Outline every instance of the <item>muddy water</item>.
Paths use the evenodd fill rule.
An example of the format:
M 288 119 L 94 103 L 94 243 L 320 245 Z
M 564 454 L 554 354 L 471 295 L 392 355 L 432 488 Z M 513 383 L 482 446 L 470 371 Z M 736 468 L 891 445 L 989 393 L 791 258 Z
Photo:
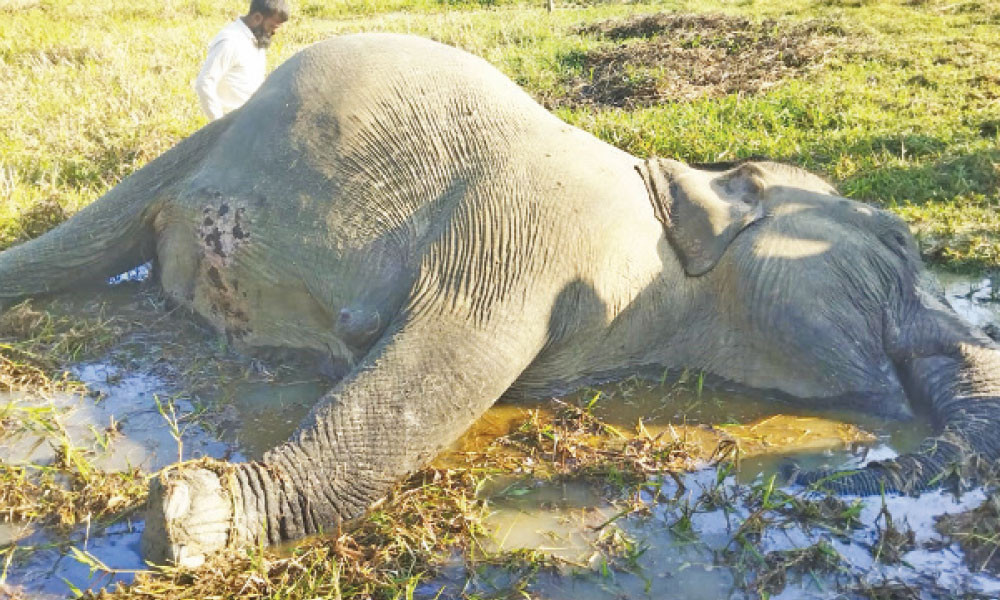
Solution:
M 725 566 L 724 551 L 738 548 L 732 542 L 737 525 L 747 516 L 747 511 L 702 510 L 692 515 L 688 534 L 675 529 L 688 502 L 702 490 L 715 486 L 715 474 L 710 470 L 693 473 L 685 478 L 686 485 L 696 491 L 673 503 L 653 504 L 649 515 L 617 519 L 613 526 L 641 552 L 633 562 L 620 558 L 617 569 L 605 570 L 606 558 L 595 550 L 602 534 L 594 530 L 616 515 L 616 510 L 586 489 L 544 489 L 519 496 L 515 502 L 501 500 L 494 516 L 497 546 L 508 549 L 545 547 L 568 562 L 554 572 L 542 572 L 528 589 L 539 597 L 580 599 L 647 598 L 708 599 L 745 597 L 736 587 L 741 570 Z M 939 550 L 919 548 L 934 541 L 933 516 L 970 509 L 983 501 L 982 493 L 970 493 L 958 501 L 942 493 L 930 493 L 918 498 L 887 498 L 888 510 L 916 533 L 917 549 L 906 554 L 902 565 L 888 566 L 875 561 L 870 551 L 880 519 L 881 506 L 878 500 L 865 502 L 860 519 L 865 527 L 845 537 L 836 537 L 821 529 L 790 527 L 767 531 L 753 548 L 762 555 L 771 551 L 808 547 L 823 539 L 831 544 L 846 562 L 839 578 L 816 573 L 799 578 L 793 573 L 788 574 L 789 586 L 777 598 L 845 598 L 837 583 L 903 581 L 919 589 L 950 590 L 957 595 L 972 590 L 994 598 L 1000 591 L 1000 580 L 971 572 L 962 564 L 960 552 L 951 545 Z M 510 583 L 509 576 L 486 569 L 473 577 L 471 585 L 457 574 L 423 585 L 417 597 L 454 598 L 461 587 L 489 594 Z M 562 493 L 561 501 L 553 505 L 549 499 Z M 673 493 L 672 485 L 666 482 L 664 492 Z M 538 502 L 545 502 L 545 511 L 538 510 Z
M 195 394 L 185 387 L 190 381 L 163 366 L 178 359 L 174 347 L 190 349 L 214 343 L 197 329 L 183 329 L 181 317 L 159 332 L 133 331 L 103 359 L 74 366 L 72 373 L 92 390 L 92 396 L 60 395 L 44 398 L 9 396 L 0 400 L 28 407 L 46 406 L 58 412 L 66 435 L 76 445 L 91 449 L 93 463 L 108 470 L 137 466 L 151 472 L 178 459 L 207 455 L 237 460 L 257 457 L 287 436 L 328 386 L 307 368 L 278 370 L 272 364 L 244 361 L 250 376 L 208 386 Z M 740 573 L 717 559 L 747 511 L 700 510 L 691 515 L 690 533 L 678 534 L 676 524 L 701 493 L 717 484 L 714 468 L 687 474 L 682 491 L 668 478 L 657 484 L 670 502 L 648 496 L 648 514 L 613 519 L 619 511 L 592 482 L 551 483 L 519 479 L 493 481 L 483 493 L 489 497 L 491 539 L 481 541 L 487 550 L 537 549 L 565 561 L 556 572 L 541 571 L 527 590 L 535 596 L 553 598 L 734 598 Z M 690 385 L 674 386 L 608 386 L 593 407 L 598 417 L 629 432 L 641 420 L 648 431 L 698 440 L 707 454 L 720 439 L 738 439 L 745 453 L 738 472 L 726 479 L 725 486 L 768 478 L 790 456 L 805 467 L 853 465 L 912 449 L 928 432 L 926 425 L 882 423 L 859 415 L 817 414 Z M 826 538 L 847 561 L 849 571 L 873 582 L 894 578 L 926 587 L 1000 595 L 1000 580 L 966 570 L 957 547 L 920 548 L 934 538 L 932 515 L 974 508 L 983 499 L 980 493 L 965 494 L 959 501 L 937 492 L 917 499 L 888 498 L 889 510 L 915 531 L 919 547 L 904 556 L 905 566 L 883 567 L 870 557 L 881 506 L 878 499 L 866 499 L 861 517 L 865 527 L 841 539 L 820 530 L 790 528 L 766 533 L 757 545 L 758 552 L 807 546 Z M 0 545 L 16 545 L 0 595 L 19 591 L 32 598 L 65 597 L 73 588 L 96 589 L 131 578 L 130 570 L 144 567 L 137 549 L 142 522 L 127 518 L 102 529 L 79 527 L 67 538 L 20 525 L 0 525 Z M 514 584 L 518 575 L 495 569 L 468 572 L 459 558 L 443 567 L 441 577 L 420 586 L 417 596 L 449 598 L 471 593 L 494 594 Z M 949 301 L 977 327 L 1000 323 L 1000 310 L 991 301 L 990 282 L 944 275 Z M 11 463 L 48 464 L 55 454 L 47 435 L 26 432 L 4 439 L 0 457 Z M 500 402 L 462 442 L 474 447 L 511 428 L 532 406 Z M 818 576 L 792 581 L 780 598 L 837 597 L 837 580 Z M 107 292 L 112 305 L 155 321 L 162 313 L 136 307 L 136 291 L 125 286 Z M 608 559 L 598 549 L 610 536 L 632 545 L 631 558 Z M 81 549 L 120 572 L 92 574 L 88 566 L 74 559 L 70 547 Z M 170 429 L 165 401 L 170 400 L 181 435 L 180 444 Z M 113 417 L 119 432 L 109 444 L 105 433 Z M 575 399 L 588 402 L 594 391 L 587 390 Z M 84 304 L 69 305 L 70 313 Z
M 153 325 L 131 329 L 101 360 L 76 364 L 69 370 L 72 378 L 85 384 L 88 393 L 0 394 L 0 408 L 18 415 L 41 410 L 55 430 L 37 427 L 5 432 L 0 457 L 4 462 L 44 468 L 56 461 L 58 449 L 65 441 L 86 454 L 88 463 L 108 471 L 138 468 L 149 474 L 178 460 L 209 456 L 234 460 L 254 458 L 292 432 L 300 419 L 325 390 L 312 369 L 273 367 L 219 348 L 219 343 L 185 316 L 153 309 L 157 299 L 133 283 L 134 276 L 100 295 L 104 314 L 118 314 Z M 12 549 L 13 553 L 0 581 L 0 599 L 18 594 L 31 598 L 65 598 L 75 589 L 93 590 L 133 579 L 133 571 L 145 568 L 138 549 L 142 526 L 141 515 L 134 515 L 106 526 L 81 526 L 65 537 L 30 525 L 0 523 L 0 567 Z M 91 297 L 62 299 L 46 306 L 55 313 L 92 317 L 97 308 Z M 92 572 L 90 566 L 74 558 L 74 548 L 81 550 L 117 572 L 113 573 Z M 227 363 L 227 369 L 217 368 L 216 363 Z

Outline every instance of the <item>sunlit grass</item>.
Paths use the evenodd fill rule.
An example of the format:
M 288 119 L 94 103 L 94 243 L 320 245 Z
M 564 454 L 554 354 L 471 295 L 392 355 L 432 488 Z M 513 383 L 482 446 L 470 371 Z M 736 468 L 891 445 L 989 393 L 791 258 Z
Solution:
M 576 32 L 579 26 L 606 19 L 659 11 L 717 12 L 798 22 L 819 18 L 841 27 L 847 34 L 821 69 L 756 94 L 702 98 L 628 110 L 587 107 L 559 109 L 561 117 L 638 156 L 657 154 L 699 161 L 723 160 L 762 154 L 805 166 L 831 177 L 846 194 L 896 209 L 928 237 L 928 257 L 951 266 L 996 266 L 998 259 L 996 210 L 1000 81 L 1000 8 L 988 2 L 816 2 L 808 1 L 599 3 L 561 4 L 548 14 L 542 2 L 446 2 L 438 0 L 370 0 L 335 2 L 304 1 L 277 38 L 268 58 L 272 67 L 306 45 L 332 35 L 358 31 L 397 31 L 429 36 L 482 55 L 542 100 L 564 94 L 569 80 L 583 75 L 574 57 L 618 43 Z M 211 2 L 201 0 L 68 2 L 51 0 L 11 3 L 0 20 L 0 54 L 5 93 L 0 95 L 0 247 L 37 235 L 39 227 L 24 227 L 22 220 L 32 207 L 54 202 L 72 214 L 122 178 L 204 124 L 191 87 L 208 40 L 224 23 L 246 10 L 242 0 Z

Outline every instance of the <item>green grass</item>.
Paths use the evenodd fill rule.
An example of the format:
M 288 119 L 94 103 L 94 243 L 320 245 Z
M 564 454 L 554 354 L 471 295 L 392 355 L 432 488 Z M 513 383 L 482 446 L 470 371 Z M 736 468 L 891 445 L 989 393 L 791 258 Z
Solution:
M 762 154 L 817 170 L 834 180 L 846 195 L 890 207 L 909 221 L 921 237 L 928 257 L 950 267 L 984 268 L 1000 265 L 997 212 L 1000 153 L 1000 6 L 997 2 L 782 0 L 561 4 L 549 15 L 541 2 L 505 1 L 380 0 L 328 2 L 302 1 L 292 19 L 279 33 L 269 59 L 272 67 L 308 44 L 336 34 L 359 31 L 397 31 L 429 36 L 483 55 L 540 99 L 566 98 L 568 82 L 586 76 L 579 57 L 623 42 L 575 32 L 581 26 L 605 19 L 662 11 L 722 13 L 791 22 L 824 19 L 846 32 L 821 67 L 755 94 L 731 94 L 629 108 L 571 105 L 558 109 L 559 116 L 632 153 L 708 161 Z M 0 248 L 33 236 L 63 217 L 40 209 L 55 204 L 72 214 L 125 176 L 204 124 L 191 87 L 207 42 L 224 23 L 245 11 L 245 0 L 93 1 L 13 0 L 0 8 L 0 67 L 6 91 L 0 97 Z

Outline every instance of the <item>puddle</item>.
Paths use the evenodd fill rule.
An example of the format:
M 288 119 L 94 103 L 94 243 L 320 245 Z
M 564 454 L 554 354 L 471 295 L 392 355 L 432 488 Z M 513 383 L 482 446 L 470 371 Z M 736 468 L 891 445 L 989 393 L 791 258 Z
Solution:
M 650 514 L 615 519 L 617 510 L 583 485 L 520 484 L 515 502 L 503 494 L 490 500 L 497 507 L 486 522 L 495 536 L 488 550 L 542 549 L 564 561 L 557 569 L 538 572 L 525 589 L 528 597 L 590 599 L 646 598 L 706 599 L 758 597 L 738 587 L 742 570 L 728 565 L 726 555 L 740 550 L 734 535 L 751 512 L 745 508 L 700 510 L 690 515 L 690 529 L 678 531 L 677 524 L 702 492 L 717 486 L 713 470 L 702 470 L 683 478 L 689 491 L 671 502 L 650 502 Z M 933 528 L 935 516 L 965 511 L 981 503 L 985 495 L 975 490 L 958 500 L 942 492 L 927 493 L 919 498 L 887 497 L 887 510 L 896 517 L 895 526 L 915 532 L 916 548 L 902 555 L 900 564 L 888 565 L 875 560 L 871 550 L 882 522 L 880 498 L 863 499 L 857 529 L 844 535 L 833 535 L 827 529 L 794 526 L 768 528 L 753 544 L 753 555 L 806 548 L 821 542 L 836 551 L 841 560 L 838 573 L 787 573 L 788 585 L 771 598 L 845 598 L 845 593 L 865 585 L 875 587 L 891 582 L 948 597 L 979 594 L 995 598 L 1000 591 L 1000 579 L 968 570 L 956 544 L 941 544 Z M 418 587 L 415 598 L 463 598 L 479 593 L 490 598 L 512 585 L 510 572 L 489 566 L 470 573 L 457 564 L 445 569 L 442 576 Z M 609 556 L 597 551 L 608 538 L 623 540 L 625 556 Z M 667 482 L 662 489 L 670 497 L 677 489 Z M 734 482 L 731 478 L 723 484 L 731 489 Z M 596 530 L 613 519 L 612 525 Z
M 94 466 L 106 471 L 124 471 L 136 467 L 150 473 L 178 459 L 178 443 L 157 407 L 155 398 L 169 399 L 169 391 L 156 376 L 136 373 L 123 375 L 119 369 L 107 364 L 94 363 L 75 366 L 72 374 L 99 395 L 95 397 L 62 393 L 43 400 L 25 396 L 3 398 L 2 402 L 35 407 L 43 404 L 58 412 L 63 435 L 75 446 L 92 454 L 87 458 Z M 5 577 L 7 585 L 31 592 L 32 597 L 65 597 L 71 590 L 67 582 L 81 589 L 132 580 L 128 573 L 91 581 L 89 567 L 73 558 L 69 547 L 77 547 L 116 569 L 138 569 L 143 567 L 139 551 L 139 528 L 126 520 L 99 531 L 90 531 L 85 527 L 76 529 L 68 540 L 56 538 L 51 532 L 31 526 L 5 524 L 0 531 L 0 544 L 18 543 Z M 10 464 L 50 465 L 56 462 L 59 445 L 50 433 L 26 431 L 5 438 L 3 460 Z M 195 424 L 181 422 L 180 433 L 185 457 L 232 454 L 229 448 Z M 178 415 L 189 415 L 194 411 L 189 401 L 172 401 Z
M 178 443 L 164 415 L 168 401 L 175 411 L 184 459 L 205 455 L 240 460 L 256 457 L 288 436 L 329 384 L 298 363 L 231 358 L 243 376 L 223 381 L 212 366 L 223 351 L 210 348 L 217 343 L 196 328 L 181 331 L 188 318 L 179 315 L 165 326 L 129 332 L 103 359 L 74 365 L 71 375 L 87 384 L 91 395 L 55 394 L 45 398 L 0 394 L 0 404 L 52 407 L 72 444 L 89 449 L 92 463 L 107 471 L 139 467 L 149 473 L 178 459 Z M 647 493 L 645 514 L 622 514 L 597 483 L 578 481 L 537 481 L 514 477 L 492 480 L 482 492 L 492 510 L 485 524 L 492 535 L 481 541 L 485 552 L 519 549 L 538 550 L 561 561 L 558 569 L 535 572 L 526 590 L 534 598 L 740 598 L 740 573 L 720 560 L 749 511 L 744 502 L 727 509 L 701 506 L 689 516 L 690 529 L 676 527 L 704 491 L 717 487 L 715 469 L 704 469 L 683 476 L 684 491 L 669 477 L 654 481 L 660 494 Z M 914 448 L 930 431 L 926 424 L 893 425 L 855 415 L 809 414 L 719 391 L 685 392 L 638 382 L 608 387 L 593 405 L 594 415 L 631 435 L 640 419 L 650 435 L 682 436 L 708 453 L 724 438 L 737 440 L 744 452 L 739 472 L 725 479 L 724 489 L 766 480 L 791 453 L 806 468 L 860 464 Z M 933 515 L 965 511 L 983 502 L 983 492 L 975 491 L 957 500 L 939 491 L 914 498 L 887 498 L 898 527 L 915 531 L 916 545 L 895 567 L 876 562 L 870 550 L 877 538 L 881 499 L 864 499 L 860 514 L 861 528 L 841 534 L 796 525 L 769 529 L 753 544 L 758 554 L 805 547 L 824 541 L 844 558 L 842 573 L 789 575 L 789 586 L 775 598 L 838 598 L 840 583 L 899 581 L 920 589 L 1000 595 L 1000 579 L 967 570 L 957 545 L 943 543 L 933 529 Z M 143 523 L 126 518 L 103 528 L 77 526 L 68 537 L 18 524 L 0 524 L 0 546 L 17 545 L 0 587 L 0 598 L 19 593 L 31 598 L 66 597 L 75 588 L 97 590 L 115 582 L 132 580 L 129 571 L 144 567 L 137 549 Z M 415 598 L 447 598 L 500 594 L 515 582 L 509 570 L 487 567 L 468 573 L 460 555 L 441 567 L 441 576 L 418 586 Z M 990 281 L 941 275 L 948 299 L 964 317 L 980 328 L 1000 322 L 1000 307 L 990 301 Z M 457 453 L 474 450 L 523 422 L 529 409 L 547 410 L 550 405 L 499 404 L 454 448 Z M 49 464 L 57 458 L 50 433 L 26 431 L 5 436 L 1 458 L 8 463 Z M 165 318 L 162 312 L 138 307 L 133 282 L 146 276 L 140 272 L 106 293 L 115 307 L 151 320 Z M 114 575 L 96 574 L 70 548 L 82 550 L 117 571 Z M 585 391 L 568 400 L 587 403 L 595 391 Z M 201 360 L 211 368 L 193 375 Z M 198 355 L 180 366 L 177 356 Z
M 209 456 L 240 461 L 255 458 L 287 437 L 329 384 L 321 384 L 314 374 L 295 362 L 266 366 L 258 360 L 233 355 L 217 348 L 217 342 L 183 315 L 165 315 L 162 310 L 152 310 L 156 298 L 145 298 L 134 283 L 148 278 L 148 266 L 113 279 L 114 287 L 101 294 L 105 310 L 155 324 L 129 332 L 100 360 L 76 364 L 69 369 L 71 379 L 84 383 L 88 393 L 50 392 L 44 394 L 0 393 L 0 406 L 10 414 L 43 411 L 54 430 L 40 426 L 5 432 L 0 457 L 5 464 L 43 468 L 56 462 L 64 441 L 85 454 L 89 464 L 104 471 L 126 471 L 137 468 L 148 474 L 179 460 Z M 0 597 L 64 598 L 78 590 L 94 590 L 133 579 L 133 571 L 145 568 L 138 546 L 143 524 L 130 517 L 106 526 L 78 526 L 67 536 L 33 525 L 0 523 L 0 548 L 13 546 L 13 555 L 0 553 L 0 566 L 11 557 L 0 581 Z M 90 300 L 72 299 L 56 301 L 48 307 L 56 313 L 90 315 L 95 310 Z M 76 558 L 78 550 L 116 571 L 112 574 L 93 573 L 89 564 Z
M 235 402 L 226 406 L 220 420 L 220 432 L 223 438 L 231 440 L 249 458 L 258 459 L 268 450 L 287 439 L 310 410 L 329 387 L 331 383 L 314 380 L 273 383 L 245 383 L 238 386 Z
M 491 514 L 487 522 L 493 536 L 483 541 L 484 549 L 489 552 L 517 549 L 529 549 L 538 550 L 565 560 L 578 561 L 590 551 L 593 534 L 587 529 L 596 526 L 607 519 L 610 505 L 603 501 L 598 489 L 586 482 L 576 481 L 561 482 L 555 485 L 541 482 L 526 482 L 520 479 L 510 477 L 492 481 L 489 489 L 482 493 L 491 498 Z
M 728 509 L 703 507 L 690 515 L 690 530 L 677 531 L 676 526 L 705 490 L 717 487 L 715 469 L 702 469 L 681 478 L 686 488 L 676 499 L 677 485 L 666 477 L 656 484 L 669 502 L 646 497 L 650 514 L 615 519 L 621 509 L 583 483 L 516 481 L 512 487 L 484 491 L 493 509 L 486 523 L 493 536 L 487 550 L 545 549 L 565 562 L 553 573 L 543 569 L 523 587 L 507 571 L 488 567 L 470 573 L 459 564 L 447 565 L 441 576 L 418 587 L 416 598 L 460 598 L 477 593 L 490 597 L 514 586 L 525 591 L 526 597 L 590 599 L 646 598 L 709 599 L 758 597 L 738 585 L 745 574 L 724 557 L 750 510 L 740 501 Z M 886 423 L 858 414 L 779 414 L 790 407 L 719 392 L 680 393 L 663 402 L 664 391 L 638 385 L 594 405 L 593 412 L 604 421 L 630 430 L 641 417 L 651 436 L 667 429 L 702 440 L 701 448 L 710 449 L 723 433 L 739 437 L 755 431 L 765 440 L 770 436 L 776 448 L 750 446 L 738 473 L 725 479 L 723 487 L 731 491 L 769 478 L 791 454 L 804 469 L 857 466 L 913 449 L 932 431 L 928 423 Z M 985 573 L 970 571 L 957 544 L 944 541 L 934 528 L 935 517 L 967 511 L 982 504 L 986 494 L 977 489 L 957 499 L 939 490 L 916 498 L 892 496 L 884 500 L 897 528 L 914 534 L 915 547 L 901 555 L 899 564 L 882 564 L 871 553 L 885 524 L 881 498 L 842 498 L 848 502 L 860 501 L 859 528 L 837 535 L 827 529 L 794 525 L 766 529 L 752 550 L 760 555 L 826 543 L 841 557 L 840 571 L 825 575 L 817 572 L 787 573 L 788 585 L 770 597 L 783 599 L 865 597 L 1000 597 L 1000 579 Z M 963 318 L 981 329 L 1000 322 L 1000 304 L 993 302 L 990 279 L 939 274 L 946 297 Z M 526 408 L 501 404 L 466 438 L 469 447 L 475 440 L 505 433 Z M 618 560 L 612 569 L 606 568 L 606 556 L 598 551 L 603 534 L 595 528 L 610 521 L 632 545 L 637 556 Z M 873 443 L 845 443 L 841 425 L 855 423 L 876 437 Z M 900 596 L 871 596 L 883 585 Z M 585 405 L 594 392 L 585 392 L 574 398 Z M 797 426 L 813 434 L 809 439 L 795 432 Z
M 42 403 L 57 412 L 65 434 L 73 445 L 91 452 L 90 462 L 99 469 L 110 471 L 124 471 L 135 466 L 150 473 L 178 460 L 178 444 L 157 404 L 158 398 L 164 408 L 172 404 L 177 414 L 181 416 L 180 428 L 184 457 L 219 456 L 229 451 L 227 445 L 218 441 L 195 423 L 187 423 L 184 416 L 196 412 L 190 401 L 171 398 L 171 392 L 157 376 L 139 373 L 123 374 L 120 368 L 102 362 L 75 366 L 71 371 L 73 377 L 86 384 L 96 395 L 84 398 L 68 393 L 54 395 Z M 5 462 L 12 463 L 53 464 L 58 449 L 52 445 L 52 436 L 28 431 L 5 438 Z M 37 400 L 22 396 L 7 399 L 16 406 L 29 404 L 39 406 Z
M 992 277 L 973 277 L 948 273 L 936 273 L 950 304 L 965 320 L 977 327 L 982 328 L 997 327 L 1000 323 L 1000 280 L 995 281 Z

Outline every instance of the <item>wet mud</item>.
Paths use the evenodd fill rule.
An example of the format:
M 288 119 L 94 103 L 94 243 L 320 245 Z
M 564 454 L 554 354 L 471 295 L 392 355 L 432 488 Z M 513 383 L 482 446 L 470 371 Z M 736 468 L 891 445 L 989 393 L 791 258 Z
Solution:
M 957 497 L 938 491 L 918 497 L 810 499 L 795 489 L 784 490 L 770 479 L 791 457 L 805 468 L 854 466 L 910 450 L 929 432 L 928 424 L 887 424 L 864 416 L 810 413 L 702 387 L 695 373 L 681 381 L 647 382 L 635 380 L 582 392 L 559 403 L 498 403 L 437 465 L 454 469 L 503 434 L 514 440 L 527 419 L 556 419 L 561 406 L 587 407 L 583 413 L 615 430 L 609 437 L 626 446 L 636 440 L 673 440 L 697 470 L 676 478 L 652 471 L 627 486 L 608 470 L 599 477 L 566 476 L 557 472 L 541 478 L 530 467 L 489 478 L 477 493 L 489 506 L 480 549 L 487 553 L 532 552 L 524 567 L 487 563 L 473 570 L 459 551 L 414 591 L 418 599 L 505 595 L 516 589 L 539 598 L 742 598 L 769 594 L 773 598 L 886 597 L 945 597 L 953 593 L 985 598 L 1000 595 L 1000 580 L 975 564 L 984 557 L 934 528 L 940 515 L 966 513 L 982 505 L 988 494 L 976 489 Z M 315 376 L 315 365 L 302 357 L 239 355 L 183 315 L 172 313 L 147 290 L 129 281 L 101 295 L 130 322 L 113 346 L 97 358 L 71 365 L 69 377 L 85 385 L 86 393 L 56 390 L 40 395 L 6 391 L 0 399 L 7 409 L 44 407 L 58 414 L 59 434 L 28 428 L 3 430 L 2 463 L 45 468 L 61 459 L 56 439 L 68 439 L 96 469 L 151 472 L 176 460 L 208 456 L 237 460 L 257 457 L 287 437 L 331 383 Z M 145 568 L 139 553 L 140 511 L 110 520 L 84 520 L 69 528 L 6 521 L 0 525 L 3 571 L 0 597 L 58 598 L 134 579 L 133 571 Z M 1000 311 L 988 280 L 944 276 L 948 299 L 965 318 L 983 329 L 1000 322 Z M 76 300 L 54 307 L 62 311 L 93 310 L 90 301 Z M 714 465 L 719 447 L 729 447 L 740 460 Z M 511 445 L 498 450 L 524 461 L 524 450 Z M 546 446 L 565 463 L 568 450 Z

